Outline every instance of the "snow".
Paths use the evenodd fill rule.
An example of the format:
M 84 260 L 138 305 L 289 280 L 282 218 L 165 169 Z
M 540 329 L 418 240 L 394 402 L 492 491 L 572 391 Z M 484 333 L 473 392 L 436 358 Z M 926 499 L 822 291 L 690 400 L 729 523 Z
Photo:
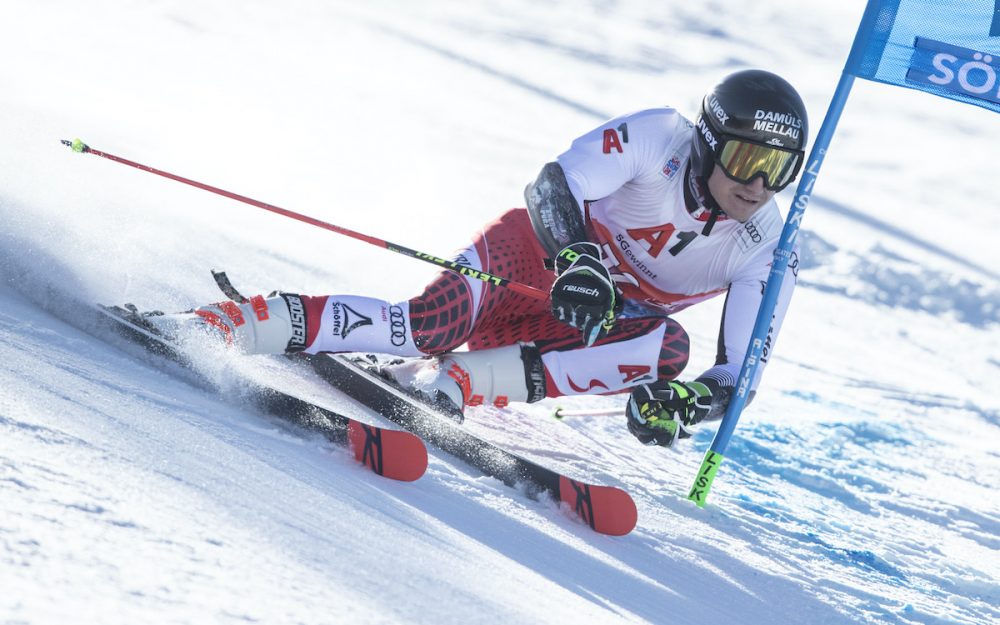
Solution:
M 697 3 L 470 1 L 285 2 L 9 0 L 0 11 L 0 382 L 0 623 L 95 623 L 761 623 L 985 624 L 1000 621 L 1000 463 L 996 453 L 1000 421 L 1000 279 L 994 153 L 1000 138 L 1000 120 L 988 111 L 885 85 L 857 82 L 804 220 L 801 280 L 758 398 L 741 419 L 705 510 L 684 499 L 714 431 L 707 426 L 678 451 L 639 447 L 617 417 L 549 418 L 554 407 L 612 409 L 621 399 L 581 398 L 470 414 L 465 427 L 575 476 L 627 488 L 639 506 L 639 527 L 622 539 L 597 535 L 551 502 L 536 502 L 432 449 L 427 475 L 411 485 L 378 478 L 331 444 L 208 391 L 165 366 L 94 338 L 75 317 L 79 306 L 97 301 L 176 311 L 219 298 L 208 268 L 224 268 L 245 292 L 361 293 L 404 299 L 435 273 L 428 265 L 63 147 L 58 140 L 79 137 L 94 147 L 430 253 L 446 256 L 488 220 L 521 201 L 522 188 L 568 141 L 612 115 L 666 102 L 691 115 L 705 89 L 728 71 L 754 66 L 777 70 L 800 88 L 818 130 L 863 9 L 862 0 L 804 5 L 790 0 Z M 678 314 L 694 341 L 690 373 L 712 364 L 720 300 Z M 270 363 L 208 352 L 199 359 L 204 374 L 225 388 L 273 371 Z M 375 419 L 347 399 L 332 397 L 344 409 Z

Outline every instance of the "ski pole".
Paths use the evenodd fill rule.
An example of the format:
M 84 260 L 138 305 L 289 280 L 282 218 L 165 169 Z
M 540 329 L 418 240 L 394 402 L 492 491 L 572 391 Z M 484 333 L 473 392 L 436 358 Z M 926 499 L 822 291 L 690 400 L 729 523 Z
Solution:
M 507 288 L 522 295 L 541 300 L 547 300 L 549 295 L 546 291 L 472 268 L 453 261 L 418 251 L 372 236 L 364 234 L 301 214 L 174 174 L 138 163 L 115 155 L 92 148 L 77 138 L 72 141 L 61 139 L 61 143 L 69 147 L 75 152 L 95 155 L 207 191 L 346 236 L 413 258 L 436 265 L 468 277 L 501 287 Z
M 704 507 L 717 472 L 724 458 L 724 453 L 748 399 L 753 380 L 759 369 L 764 348 L 771 326 L 772 318 L 785 272 L 790 264 L 792 252 L 803 216 L 842 112 L 846 103 L 855 78 L 844 69 L 808 159 L 806 169 L 799 183 L 776 248 L 751 337 L 734 391 L 715 436 L 689 492 L 688 499 L 700 507 Z M 873 2 L 865 12 L 866 18 L 874 20 L 879 13 L 871 8 L 877 5 Z M 856 38 L 854 49 L 859 46 Z
M 598 417 L 625 416 L 621 408 L 598 410 L 568 410 L 558 406 L 553 412 L 553 417 L 560 420 L 566 417 Z

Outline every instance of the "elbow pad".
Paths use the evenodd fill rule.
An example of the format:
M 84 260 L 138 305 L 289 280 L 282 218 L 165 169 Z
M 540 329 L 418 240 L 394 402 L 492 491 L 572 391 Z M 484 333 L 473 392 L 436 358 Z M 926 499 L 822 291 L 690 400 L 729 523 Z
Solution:
M 557 162 L 550 162 L 543 167 L 536 180 L 527 186 L 524 193 L 530 219 L 536 236 L 550 258 L 555 258 L 560 250 L 573 243 L 588 240 L 581 209 L 569 188 L 563 169 Z

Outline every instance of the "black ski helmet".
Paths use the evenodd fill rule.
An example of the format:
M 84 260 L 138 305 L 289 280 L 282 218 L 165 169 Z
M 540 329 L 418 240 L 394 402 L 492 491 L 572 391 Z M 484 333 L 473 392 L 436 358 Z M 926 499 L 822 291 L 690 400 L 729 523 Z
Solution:
M 716 165 L 720 165 L 728 177 L 744 183 L 762 175 L 768 189 L 777 191 L 791 183 L 796 177 L 802 165 L 808 132 L 807 112 L 801 97 L 791 85 L 778 75 L 762 70 L 745 70 L 728 75 L 705 95 L 699 114 L 696 118 L 691 160 L 693 172 L 707 182 Z M 768 147 L 773 146 L 771 157 L 761 154 L 750 160 L 736 153 L 737 141 L 745 148 L 763 153 L 769 152 Z M 723 151 L 729 141 L 735 142 L 729 148 L 723 162 Z

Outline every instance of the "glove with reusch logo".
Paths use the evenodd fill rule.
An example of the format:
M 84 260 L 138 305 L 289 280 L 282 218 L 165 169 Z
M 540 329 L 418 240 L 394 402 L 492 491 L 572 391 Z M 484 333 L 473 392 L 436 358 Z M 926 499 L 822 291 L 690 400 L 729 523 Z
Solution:
M 581 331 L 586 345 L 591 346 L 602 336 L 607 334 L 614 325 L 619 297 L 609 271 L 600 261 L 600 251 L 596 244 L 589 242 L 572 243 L 560 251 L 555 260 L 555 270 L 557 277 L 551 288 L 551 304 L 553 315 L 559 320 Z
M 662 380 L 652 384 L 636 387 L 631 393 L 626 409 L 627 426 L 630 432 L 644 444 L 649 445 L 671 446 L 678 438 L 687 438 L 691 436 L 691 428 L 708 416 L 712 408 L 712 392 L 708 385 L 700 381 L 682 382 Z

